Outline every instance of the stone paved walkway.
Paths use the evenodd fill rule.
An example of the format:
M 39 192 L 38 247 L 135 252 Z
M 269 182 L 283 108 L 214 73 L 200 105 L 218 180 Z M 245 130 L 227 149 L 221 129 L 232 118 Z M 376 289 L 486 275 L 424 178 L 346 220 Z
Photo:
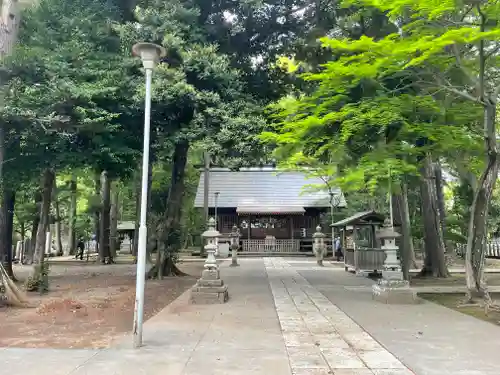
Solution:
M 385 349 L 370 336 L 356 323 L 307 282 L 286 260 L 278 258 L 264 259 L 280 323 L 282 328 L 285 345 L 288 353 L 291 369 L 294 375 L 314 374 L 319 375 L 333 374 L 344 375 L 409 375 L 413 373 L 389 352 Z
M 500 327 L 494 325 L 446 308 L 434 303 L 426 302 L 416 305 L 386 305 L 373 302 L 370 287 L 373 282 L 369 279 L 342 272 L 333 273 L 329 270 L 307 270 L 303 267 L 299 272 L 310 284 L 336 306 L 348 315 L 382 345 L 418 375 L 500 375 L 500 357 L 498 353 L 498 342 L 500 335 Z
M 230 290 L 230 301 L 224 305 L 194 306 L 188 303 L 189 293 L 184 294 L 156 316 L 146 322 L 144 329 L 144 347 L 140 350 L 131 349 L 132 338 L 127 336 L 117 339 L 113 348 L 105 350 L 0 349 L 0 375 L 15 373 L 26 375 L 293 375 L 499 375 L 500 367 L 497 351 L 500 328 L 430 303 L 413 306 L 388 306 L 373 302 L 367 288 L 373 281 L 337 270 L 333 267 L 318 267 L 310 260 L 288 260 L 284 258 L 241 259 L 241 267 L 229 268 L 229 261 L 221 265 L 221 273 Z

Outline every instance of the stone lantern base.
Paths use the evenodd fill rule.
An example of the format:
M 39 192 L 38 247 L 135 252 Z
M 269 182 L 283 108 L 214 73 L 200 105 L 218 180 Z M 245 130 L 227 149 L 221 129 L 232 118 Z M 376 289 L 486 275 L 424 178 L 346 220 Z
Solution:
M 207 269 L 202 272 L 202 276 L 192 288 L 190 300 L 192 304 L 221 304 L 227 302 L 229 298 L 228 288 L 220 277 L 220 271 L 217 269 Z
M 374 300 L 388 304 L 415 304 L 419 302 L 416 292 L 410 286 L 408 281 L 403 280 L 401 272 L 395 271 L 383 271 L 382 275 L 383 277 L 379 282 L 372 287 L 372 296 Z

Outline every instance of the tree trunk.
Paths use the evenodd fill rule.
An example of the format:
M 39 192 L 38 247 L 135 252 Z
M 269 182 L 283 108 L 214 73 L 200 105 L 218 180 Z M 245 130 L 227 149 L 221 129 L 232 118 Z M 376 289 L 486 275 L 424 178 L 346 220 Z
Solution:
M 56 180 L 55 178 L 54 180 L 53 195 L 53 199 L 55 215 L 55 239 L 57 255 L 59 256 L 63 255 L 62 237 L 61 224 L 60 209 L 58 197 L 58 192 Z
M 76 227 L 77 205 L 77 177 L 75 173 L 72 173 L 71 179 L 69 184 L 70 186 L 70 197 L 69 220 L 69 231 L 68 242 L 66 251 L 66 255 L 76 255 Z
M 0 238 L 2 242 L 0 245 L 0 259 L 8 274 L 9 270 L 7 269 L 9 262 L 9 249 L 7 246 L 8 229 L 7 228 L 7 205 L 5 199 L 6 197 L 4 193 L 1 197 L 3 202 L 0 211 Z M 2 120 L 0 124 L 0 189 L 5 191 L 4 174 L 5 146 L 5 125 Z M 11 272 L 12 270 L 12 264 L 11 266 Z M 13 276 L 10 273 L 9 276 Z M 1 298 L 2 293 L 0 293 Z M 1 88 L 3 91 L 3 87 Z
M 12 268 L 13 256 L 13 223 L 14 219 L 15 199 L 15 191 L 5 189 L 3 194 L 2 209 L 1 208 L 2 214 L 1 214 L 5 219 L 5 223 L 4 230 L 2 230 L 2 251 L 5 257 L 5 261 L 3 263 L 5 269 L 7 273 L 10 278 L 14 279 L 13 266 Z
M 101 226 L 100 221 L 100 211 L 102 208 L 98 209 L 96 209 L 94 213 L 94 226 L 95 240 L 96 250 L 100 256 L 101 253 L 100 248 L 100 240 L 101 236 L 100 229 Z M 96 197 L 100 197 L 101 191 L 101 174 L 96 172 L 94 183 L 95 191 L 95 195 Z
M 110 250 L 112 258 L 116 258 L 116 255 L 118 251 L 118 245 L 119 243 L 117 234 L 118 216 L 118 211 L 119 193 L 118 186 L 117 182 L 115 182 L 112 189 L 111 204 L 111 210 L 110 241 Z
M 489 207 L 498 176 L 500 165 L 500 161 L 498 155 L 496 136 L 496 105 L 492 103 L 485 105 L 484 111 L 484 140 L 487 153 L 487 163 L 478 181 L 474 196 L 471 212 L 468 230 L 468 239 L 465 260 L 467 291 L 467 297 L 470 302 L 477 296 L 483 298 L 487 304 L 491 304 L 491 300 L 484 277 L 485 248 L 487 233 L 487 222 L 489 211 Z
M 110 232 L 111 190 L 111 185 L 107 170 L 101 173 L 101 205 L 100 226 L 99 249 L 99 256 L 102 264 L 108 264 L 113 262 L 113 260 L 110 249 Z
M 441 227 L 445 248 L 446 254 L 447 252 L 450 256 L 454 250 L 448 248 L 448 241 L 446 241 L 447 235 L 446 237 L 447 232 L 446 223 L 446 214 L 444 192 L 442 169 L 441 163 L 439 161 L 434 164 L 434 173 L 436 185 L 437 199 L 438 208 Z
M 180 234 L 181 226 L 181 218 L 183 199 L 185 188 L 185 176 L 187 159 L 189 148 L 189 144 L 186 140 L 176 143 L 173 155 L 173 165 L 169 192 L 164 219 L 164 223 L 162 223 L 162 229 L 158 237 L 162 245 L 158 249 L 159 252 L 164 246 L 161 256 L 158 256 L 156 265 L 149 271 L 149 276 L 155 275 L 158 277 L 183 274 L 175 265 L 175 257 L 181 247 L 181 238 Z
M 408 203 L 407 190 L 406 184 L 402 184 L 400 193 L 392 195 L 394 215 L 396 222 L 401 224 L 400 231 L 402 235 L 400 243 L 400 250 L 401 262 L 404 279 L 409 281 L 409 271 L 413 268 L 417 268 L 411 231 L 411 226 Z
M 42 203 L 42 194 L 38 186 L 35 193 L 35 199 L 36 213 L 33 219 L 31 234 L 27 245 L 25 249 L 25 264 L 31 264 L 33 263 L 36 244 L 36 237 L 38 232 L 38 228 L 40 223 L 40 219 Z
M 10 204 L 14 205 L 15 195 L 9 197 L 11 202 L 6 201 L 7 188 L 4 182 L 5 173 L 4 168 L 5 163 L 6 131 L 6 122 L 0 120 L 0 191 L 4 191 L 2 198 L 4 201 L 2 207 L 6 209 L 0 209 L 0 238 L 4 243 L 0 245 L 0 262 L 7 266 L 6 270 L 10 278 L 13 277 L 12 266 L 12 224 L 10 225 L 11 229 L 9 231 L 9 218 L 8 207 Z M 17 41 L 18 31 L 20 22 L 20 9 L 17 1 L 12 1 L 8 4 L 2 4 L 2 16 L 6 10 L 9 17 L 4 17 L 2 28 L 0 28 L 0 55 L 5 56 L 10 55 Z M 0 106 L 4 107 L 5 90 L 6 90 L 4 78 L 0 82 Z M 10 249 L 7 247 L 10 242 Z M 8 238 L 10 232 L 10 241 Z
M 1 201 L 2 199 L 0 210 L 0 259 L 9 277 L 14 279 L 12 264 L 13 258 L 12 242 L 13 230 L 13 220 L 15 200 L 15 192 L 7 187 L 4 180 L 5 169 L 4 165 L 5 155 L 5 124 L 0 122 L 0 190 L 4 193 L 0 195 Z
M 422 276 L 432 275 L 434 277 L 448 277 L 448 271 L 446 265 L 444 242 L 441 227 L 437 198 L 435 178 L 431 157 L 428 153 L 424 158 L 421 170 L 421 196 L 422 214 L 424 230 L 424 237 L 425 259 L 423 268 L 420 274 Z
M 7 223 L 6 206 L 4 201 L 0 210 L 0 238 L 2 242 L 0 245 L 0 260 L 6 267 L 8 260 L 8 250 L 6 246 L 5 240 L 7 236 Z M 0 123 L 0 191 L 4 189 L 4 183 L 3 179 L 4 175 L 5 145 L 5 125 L 2 120 Z M 5 196 L 1 199 L 4 200 Z M 3 90 L 3 86 L 1 89 Z M 2 295 L 0 292 L 0 296 Z
M 49 227 L 51 199 L 53 186 L 55 181 L 55 175 L 53 170 L 48 168 L 43 171 L 42 186 L 42 199 L 39 223 L 37 230 L 35 248 L 33 259 L 33 264 L 42 264 L 45 253 L 46 237 L 46 233 Z

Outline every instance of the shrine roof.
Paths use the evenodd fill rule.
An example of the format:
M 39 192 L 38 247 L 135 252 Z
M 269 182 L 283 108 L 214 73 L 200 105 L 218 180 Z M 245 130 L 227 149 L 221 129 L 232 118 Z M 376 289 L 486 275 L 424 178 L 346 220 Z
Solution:
M 338 227 L 343 227 L 348 225 L 367 224 L 373 222 L 379 223 L 383 223 L 385 216 L 381 214 L 374 211 L 365 211 L 363 212 L 359 212 L 340 221 L 331 224 L 331 226 Z
M 248 168 L 237 171 L 221 168 L 214 168 L 210 170 L 209 199 L 209 207 L 215 207 L 215 193 L 219 191 L 217 206 L 221 208 L 256 207 L 297 207 L 297 209 L 310 208 L 329 208 L 331 198 L 324 181 L 319 177 L 310 177 L 301 172 L 287 171 L 281 171 L 276 168 Z M 204 203 L 204 172 L 201 172 L 194 206 L 201 208 Z M 332 189 L 334 199 L 338 202 L 337 207 L 346 207 L 346 201 L 340 189 Z

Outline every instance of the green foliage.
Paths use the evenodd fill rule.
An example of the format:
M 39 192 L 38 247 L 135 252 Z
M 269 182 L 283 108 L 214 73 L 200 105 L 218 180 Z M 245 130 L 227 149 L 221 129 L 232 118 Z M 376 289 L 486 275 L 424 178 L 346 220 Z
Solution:
M 389 173 L 396 181 L 404 176 L 418 174 L 420 160 L 425 153 L 431 152 L 436 155 L 449 155 L 465 148 L 480 155 L 482 134 L 477 129 L 480 99 L 470 103 L 462 102 L 470 97 L 474 100 L 474 96 L 466 91 L 457 93 L 456 87 L 446 75 L 453 71 L 453 80 L 462 79 L 469 66 L 468 60 L 457 68 L 457 59 L 452 50 L 456 48 L 462 49 L 482 41 L 487 42 L 500 40 L 499 28 L 480 29 L 476 26 L 454 23 L 450 13 L 463 14 L 462 8 L 446 3 L 435 6 L 427 1 L 412 1 L 386 2 L 360 1 L 347 3 L 343 5 L 376 8 L 387 14 L 389 22 L 399 23 L 401 32 L 389 34 L 383 37 L 363 36 L 356 38 L 322 38 L 323 46 L 335 53 L 336 57 L 325 63 L 321 70 L 302 74 L 302 78 L 314 85 L 315 89 L 307 94 L 285 98 L 270 108 L 275 125 L 273 131 L 262 133 L 262 140 L 277 146 L 275 153 L 279 159 L 292 164 L 297 155 L 317 160 L 322 163 L 339 165 L 341 170 L 335 177 L 335 183 L 348 191 L 365 189 L 374 193 L 380 185 L 387 186 Z M 492 17 L 493 2 L 487 2 L 482 10 Z M 480 10 L 468 9 L 471 18 L 480 16 Z M 459 96 L 451 100 L 442 91 Z M 472 58 L 465 53 L 464 58 Z
M 65 168 L 69 166 L 78 167 L 91 165 L 97 169 L 106 169 L 112 174 L 128 174 L 135 156 L 136 138 L 129 133 L 130 116 L 125 116 L 133 76 L 129 74 L 130 62 L 119 54 L 120 41 L 112 26 L 116 10 L 109 2 L 97 0 L 81 0 L 70 3 L 64 0 L 43 0 L 23 13 L 19 42 L 12 56 L 6 60 L 6 66 L 12 76 L 6 98 L 6 104 L 2 110 L 2 115 L 10 126 L 9 137 L 14 137 L 16 148 L 7 149 L 7 155 L 14 154 L 20 168 L 15 170 L 15 175 L 26 171 L 28 177 L 46 167 Z M 14 171 L 15 165 L 6 171 Z

